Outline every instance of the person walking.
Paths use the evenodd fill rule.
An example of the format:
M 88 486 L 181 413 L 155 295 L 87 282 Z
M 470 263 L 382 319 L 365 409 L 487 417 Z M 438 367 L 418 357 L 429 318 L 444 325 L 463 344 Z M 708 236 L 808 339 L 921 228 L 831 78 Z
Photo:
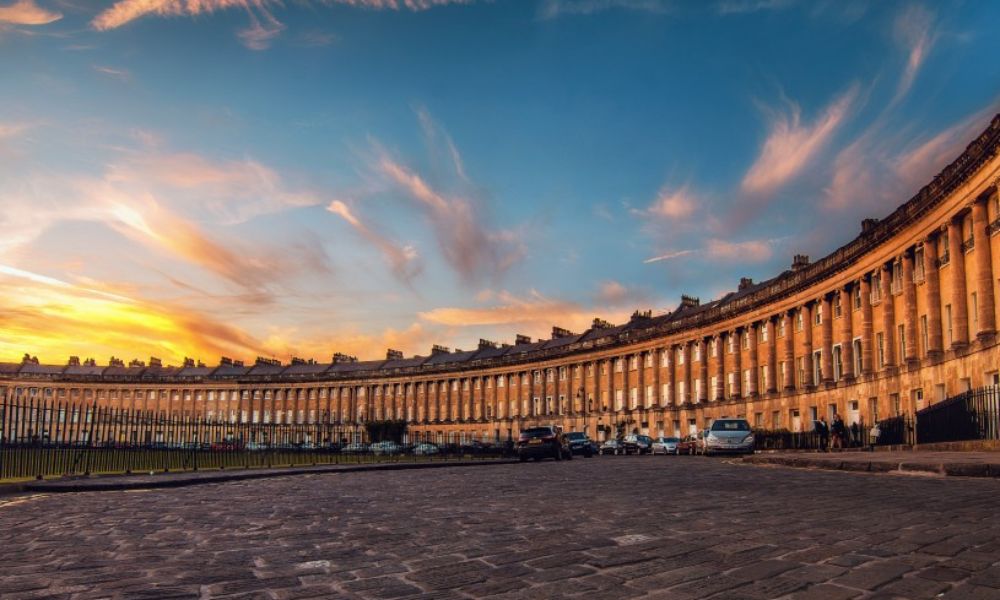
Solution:
M 828 451 L 830 429 L 826 422 L 825 417 L 819 417 L 821 419 L 815 422 L 816 433 L 819 435 L 819 451 L 824 452 Z
M 835 413 L 831 427 L 832 431 L 832 448 L 840 449 L 844 449 L 844 441 L 847 433 L 845 424 L 839 413 Z

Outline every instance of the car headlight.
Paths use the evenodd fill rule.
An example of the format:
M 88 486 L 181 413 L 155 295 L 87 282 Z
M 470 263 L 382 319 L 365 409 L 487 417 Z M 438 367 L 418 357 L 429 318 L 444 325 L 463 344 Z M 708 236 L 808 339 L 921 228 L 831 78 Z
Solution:
M 743 439 L 743 443 L 749 444 L 753 444 L 755 440 L 753 434 L 749 434 Z
M 712 434 L 711 434 L 706 437 L 707 441 L 711 443 L 715 443 L 719 442 L 719 438 L 718 438 Z

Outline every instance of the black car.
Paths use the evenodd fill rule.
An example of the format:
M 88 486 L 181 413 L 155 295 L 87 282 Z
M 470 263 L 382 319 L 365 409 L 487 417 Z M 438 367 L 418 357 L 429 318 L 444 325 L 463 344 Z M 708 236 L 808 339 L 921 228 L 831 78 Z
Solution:
M 596 452 L 594 444 L 585 432 L 568 432 L 566 437 L 572 454 L 582 455 L 587 458 L 592 457 Z
M 623 444 L 625 454 L 652 454 L 652 439 L 646 435 L 630 435 L 625 437 Z
M 516 447 L 519 460 L 523 462 L 531 458 L 538 460 L 545 458 L 552 458 L 556 460 L 572 459 L 572 454 L 568 443 L 560 428 L 556 426 L 541 426 L 527 429 L 521 431 Z

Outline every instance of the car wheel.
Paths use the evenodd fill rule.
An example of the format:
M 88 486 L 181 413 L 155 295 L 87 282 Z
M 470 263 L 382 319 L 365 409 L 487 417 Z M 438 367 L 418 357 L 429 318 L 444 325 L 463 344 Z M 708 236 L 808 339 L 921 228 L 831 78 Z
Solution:
M 562 459 L 562 454 L 561 450 L 557 447 L 554 451 L 553 456 L 554 459 L 558 461 Z

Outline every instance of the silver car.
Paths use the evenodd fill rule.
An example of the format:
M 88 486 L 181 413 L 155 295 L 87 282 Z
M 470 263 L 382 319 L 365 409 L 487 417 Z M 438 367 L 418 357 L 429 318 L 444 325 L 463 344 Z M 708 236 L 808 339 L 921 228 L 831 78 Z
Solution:
M 680 440 L 675 437 L 662 437 L 662 436 L 655 439 L 652 445 L 652 455 L 661 454 L 665 455 L 670 454 L 678 454 L 677 445 Z
M 746 419 L 720 419 L 714 421 L 710 429 L 706 430 L 703 440 L 703 454 L 708 455 L 727 453 L 754 454 L 754 436 L 749 423 Z

